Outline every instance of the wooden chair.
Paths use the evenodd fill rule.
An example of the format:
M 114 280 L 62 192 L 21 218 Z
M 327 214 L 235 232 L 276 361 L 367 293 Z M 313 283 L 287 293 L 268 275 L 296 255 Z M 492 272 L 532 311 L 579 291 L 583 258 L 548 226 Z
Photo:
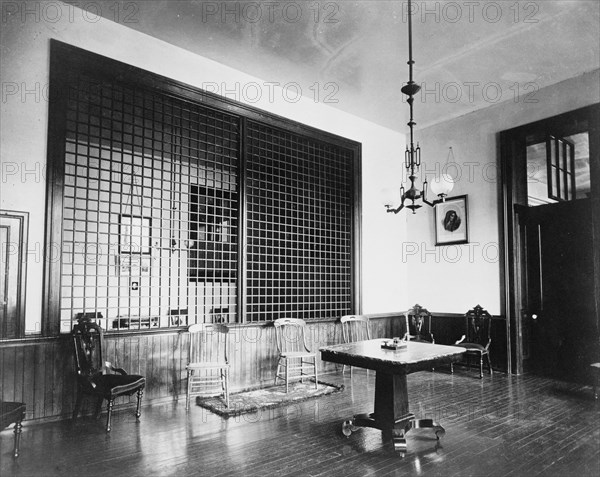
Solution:
M 188 365 L 186 366 L 188 382 L 186 400 L 186 409 L 189 409 L 191 395 L 214 394 L 215 388 L 219 385 L 226 407 L 229 407 L 229 372 L 230 366 L 228 360 L 228 335 L 229 329 L 224 325 L 216 323 L 209 323 L 205 324 L 196 324 L 189 326 L 189 346 Z
M 72 419 L 76 419 L 79 413 L 83 397 L 87 395 L 95 397 L 97 401 L 95 416 L 99 417 L 103 399 L 107 400 L 107 413 L 106 431 L 111 432 L 111 417 L 115 399 L 120 396 L 129 396 L 137 392 L 136 420 L 139 420 L 141 413 L 141 402 L 146 380 L 143 376 L 127 374 L 123 369 L 113 367 L 110 362 L 103 361 L 103 348 L 104 342 L 102 328 L 88 318 L 81 318 L 73 328 L 72 335 L 74 345 L 77 376 L 77 397 Z
M 358 341 L 369 340 L 371 339 L 369 319 L 365 317 L 356 315 L 345 315 L 340 318 L 342 329 L 342 335 L 344 343 L 348 343 Z M 342 365 L 342 373 L 344 373 L 346 365 Z M 350 371 L 352 376 L 353 367 L 350 365 Z
M 492 369 L 489 350 L 491 342 L 491 315 L 479 305 L 466 312 L 465 317 L 466 333 L 454 344 L 466 348 L 466 359 L 475 358 L 479 361 L 480 379 L 483 378 L 483 357 L 486 356 L 490 375 L 492 375 Z M 453 372 L 453 364 L 451 364 L 451 372 Z
M 274 321 L 277 349 L 279 354 L 275 379 L 276 386 L 278 378 L 283 379 L 286 385 L 286 393 L 289 392 L 289 385 L 290 379 L 299 377 L 302 383 L 305 377 L 314 377 L 316 390 L 318 387 L 317 354 L 310 351 L 306 344 L 305 335 L 306 322 L 302 319 L 282 318 Z M 305 365 L 313 368 L 312 372 L 305 372 Z
M 16 458 L 19 456 L 19 448 L 22 429 L 22 422 L 25 417 L 25 413 L 26 407 L 25 403 L 19 402 L 8 402 L 0 401 L 0 431 L 13 423 L 15 424 L 14 431 L 14 436 L 13 457 Z
M 431 327 L 431 313 L 425 308 L 416 303 L 412 308 L 406 311 L 405 314 L 409 329 L 410 340 L 434 343 L 435 342 Z

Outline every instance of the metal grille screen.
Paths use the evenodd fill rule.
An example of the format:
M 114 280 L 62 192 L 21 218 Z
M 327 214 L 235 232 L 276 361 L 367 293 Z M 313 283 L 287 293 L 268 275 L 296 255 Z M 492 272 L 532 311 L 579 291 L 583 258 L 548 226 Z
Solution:
M 247 201 L 247 251 L 247 321 L 260 321 L 286 317 L 309 319 L 322 318 L 338 318 L 352 310 L 352 159 L 349 152 L 344 149 L 299 136 L 293 133 L 249 122 L 248 130 Z
M 263 122 L 265 115 L 213 100 L 188 90 L 179 94 L 168 92 L 165 79 L 154 80 L 150 85 L 118 76 L 118 64 L 97 62 L 98 73 L 93 74 L 96 62 L 79 63 L 66 48 L 50 83 L 68 88 L 68 94 L 51 103 L 51 125 L 60 124 L 55 141 L 62 146 L 48 159 L 59 165 L 56 180 L 50 182 L 51 200 L 52 234 L 61 240 L 61 260 L 49 262 L 48 296 L 57 297 L 49 309 L 59 316 L 61 333 L 69 333 L 75 320 L 83 314 L 93 318 L 107 330 L 177 327 L 199 322 L 263 322 L 282 317 L 329 319 L 354 312 L 355 297 L 356 209 L 357 144 L 338 138 L 330 143 L 326 134 L 273 118 Z
M 236 262 L 237 218 L 238 118 L 187 102 L 109 83 L 100 84 L 81 76 L 79 82 L 72 89 L 68 100 L 62 235 L 61 331 L 69 332 L 78 313 L 90 313 L 100 319 L 105 329 L 164 327 L 188 324 L 188 316 L 200 317 L 200 321 L 236 321 L 236 287 L 230 280 Z

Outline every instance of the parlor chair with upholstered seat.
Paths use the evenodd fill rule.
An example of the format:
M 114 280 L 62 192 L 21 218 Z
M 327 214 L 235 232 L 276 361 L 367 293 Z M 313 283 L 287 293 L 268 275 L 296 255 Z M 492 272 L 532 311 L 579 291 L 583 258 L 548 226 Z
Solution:
M 489 349 L 491 344 L 491 315 L 479 305 L 470 310 L 465 315 L 465 334 L 454 344 L 466 348 L 465 356 L 468 365 L 473 358 L 479 363 L 479 377 L 483 379 L 483 358 L 486 357 L 489 373 L 492 376 L 492 368 Z M 453 366 L 451 363 L 451 372 L 453 372 Z
M 137 393 L 136 421 L 141 416 L 141 401 L 146 381 L 143 376 L 127 374 L 125 370 L 111 366 L 110 362 L 104 360 L 104 340 L 102 328 L 91 320 L 85 317 L 79 319 L 72 331 L 72 335 L 75 351 L 75 360 L 77 376 L 77 397 L 73 413 L 73 419 L 77 419 L 84 396 L 90 396 L 96 398 L 95 416 L 99 417 L 103 400 L 107 400 L 107 412 L 106 431 L 111 432 L 111 420 L 115 399 L 121 396 L 130 396 Z
M 291 318 L 282 318 L 274 320 L 276 342 L 278 353 L 278 359 L 277 368 L 275 376 L 275 385 L 277 385 L 278 379 L 284 379 L 286 387 L 286 393 L 289 392 L 289 384 L 292 379 L 300 378 L 301 382 L 306 378 L 314 378 L 316 390 L 318 387 L 317 354 L 309 349 L 306 343 L 305 334 L 306 324 L 304 320 Z
M 434 337 L 432 332 L 431 323 L 431 313 L 425 308 L 416 303 L 413 307 L 405 312 L 405 317 L 407 321 L 409 330 L 410 340 L 424 342 L 435 343 Z
M 344 343 L 349 343 L 358 341 L 369 340 L 371 339 L 370 326 L 369 320 L 367 317 L 356 315 L 345 315 L 340 318 L 342 329 L 342 336 Z M 345 372 L 346 365 L 342 365 L 342 373 Z M 353 367 L 349 365 L 351 374 L 352 376 Z
M 14 434 L 13 457 L 18 458 L 19 454 L 20 439 L 22 430 L 22 422 L 25 417 L 25 413 L 26 407 L 25 403 L 19 402 L 10 402 L 0 401 L 0 430 L 5 428 L 14 423 Z
M 230 367 L 228 359 L 228 335 L 229 329 L 225 325 L 217 323 L 209 323 L 205 324 L 196 324 L 189 326 L 189 348 L 188 363 L 186 367 L 188 380 L 186 402 L 186 409 L 189 409 L 191 395 L 214 395 L 217 388 L 225 401 L 225 406 L 229 408 L 229 373 Z

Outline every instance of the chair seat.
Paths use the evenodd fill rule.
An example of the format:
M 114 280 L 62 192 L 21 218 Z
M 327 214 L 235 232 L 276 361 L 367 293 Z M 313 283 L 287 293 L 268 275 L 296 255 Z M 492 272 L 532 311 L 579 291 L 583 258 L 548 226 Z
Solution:
M 23 419 L 26 407 L 25 403 L 17 402 L 0 402 L 0 429 L 3 429 L 13 423 L 15 423 Z
M 298 351 L 296 352 L 284 352 L 279 355 L 282 356 L 280 357 L 289 359 L 290 358 L 314 357 L 315 357 L 317 353 L 308 352 L 304 352 Z
M 412 341 L 416 341 L 426 343 L 433 343 L 433 339 L 429 336 L 417 335 L 410 335 L 409 339 Z
M 484 353 L 487 352 L 487 351 L 484 346 L 481 345 L 476 343 L 462 343 L 457 346 L 460 346 L 466 348 L 468 352 L 474 352 L 472 351 Z
M 230 368 L 229 364 L 221 362 L 204 362 L 200 363 L 189 363 L 186 367 L 186 369 L 190 370 L 201 369 L 208 369 L 217 368 L 228 369 Z
M 123 395 L 124 394 L 131 394 L 136 391 L 141 387 L 145 385 L 145 379 L 143 376 L 135 375 L 106 374 L 97 376 L 92 380 L 92 386 L 95 385 L 93 393 L 102 395 L 106 397 Z

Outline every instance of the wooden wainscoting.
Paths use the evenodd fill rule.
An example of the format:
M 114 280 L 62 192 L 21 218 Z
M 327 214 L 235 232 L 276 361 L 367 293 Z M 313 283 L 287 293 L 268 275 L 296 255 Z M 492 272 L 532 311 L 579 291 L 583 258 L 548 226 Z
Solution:
M 25 402 L 27 406 L 26 419 L 36 419 L 49 420 L 67 418 L 72 413 L 76 389 L 72 345 L 69 334 L 54 338 L 43 338 L 7 341 L 0 341 L 0 400 Z M 174 331 L 105 334 L 105 359 L 133 374 L 140 374 L 146 377 L 147 383 L 143 401 L 145 405 L 154 402 L 185 399 L 188 340 L 186 332 Z M 230 382 L 233 390 L 268 384 L 273 380 L 277 357 L 273 326 L 261 324 L 257 325 L 234 326 L 230 328 L 229 357 L 232 367 Z M 316 322 L 308 324 L 307 342 L 310 348 L 316 351 L 321 346 L 342 342 L 340 323 L 334 322 Z M 372 315 L 372 337 L 390 337 L 399 335 L 402 325 L 402 316 L 394 314 Z M 320 362 L 320 373 L 334 372 L 337 368 L 333 364 Z M 117 405 L 133 404 L 134 398 L 121 398 Z M 87 411 L 93 407 L 88 404 Z

